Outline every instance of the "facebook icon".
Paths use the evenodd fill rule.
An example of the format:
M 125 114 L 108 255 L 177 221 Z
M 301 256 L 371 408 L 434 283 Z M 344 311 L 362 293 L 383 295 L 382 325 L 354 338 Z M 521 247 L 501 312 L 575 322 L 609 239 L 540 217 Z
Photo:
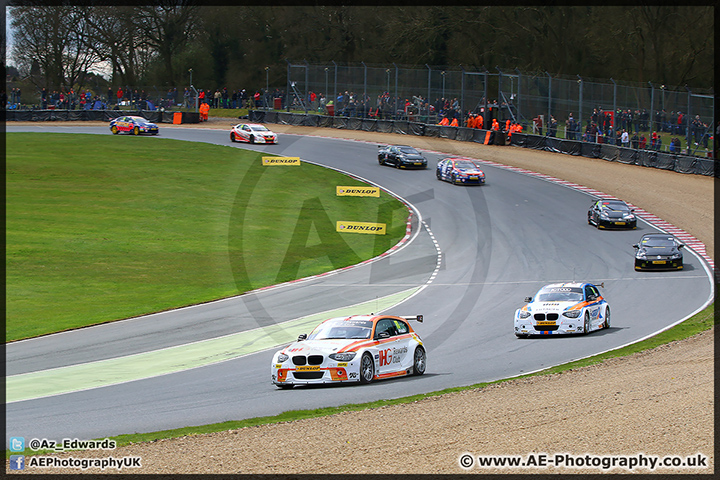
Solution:
M 25 461 L 24 463 L 25 456 L 23 455 L 11 455 L 10 458 L 10 469 L 13 470 L 23 470 L 25 466 Z
M 25 447 L 25 442 L 24 437 L 11 437 L 10 440 L 10 450 L 14 452 L 20 452 L 24 451 Z

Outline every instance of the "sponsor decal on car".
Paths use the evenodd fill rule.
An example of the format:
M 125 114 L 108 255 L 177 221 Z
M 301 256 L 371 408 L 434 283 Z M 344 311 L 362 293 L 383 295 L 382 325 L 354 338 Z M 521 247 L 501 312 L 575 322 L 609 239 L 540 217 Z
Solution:
M 346 221 L 336 221 L 336 231 L 343 233 L 357 233 L 381 235 L 386 235 L 386 224 L 384 223 L 356 222 Z
M 297 166 L 301 165 L 300 158 L 298 157 L 267 157 L 263 156 L 262 159 L 262 165 L 267 166 L 284 165 L 288 165 Z
M 296 369 L 298 371 L 316 371 L 320 370 L 320 367 L 318 366 L 297 366 Z
M 342 186 L 336 186 L 336 196 L 363 196 L 380 197 L 380 189 L 377 187 L 364 187 Z

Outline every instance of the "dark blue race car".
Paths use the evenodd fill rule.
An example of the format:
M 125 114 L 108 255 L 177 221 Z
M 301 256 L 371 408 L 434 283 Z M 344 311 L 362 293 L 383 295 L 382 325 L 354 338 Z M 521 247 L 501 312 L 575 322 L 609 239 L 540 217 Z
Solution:
M 118 117 L 110 121 L 110 129 L 113 134 L 117 134 L 123 132 L 131 133 L 135 135 L 145 134 L 156 135 L 159 133 L 158 126 L 154 123 L 150 122 L 145 118 L 137 116 L 121 116 L 123 117 Z

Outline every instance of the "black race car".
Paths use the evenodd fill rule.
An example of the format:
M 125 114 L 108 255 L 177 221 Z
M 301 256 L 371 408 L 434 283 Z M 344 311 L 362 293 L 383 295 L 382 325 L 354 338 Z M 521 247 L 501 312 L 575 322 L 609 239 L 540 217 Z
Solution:
M 635 260 L 635 270 L 664 269 L 679 270 L 683 269 L 683 255 L 680 249 L 684 247 L 674 236 L 662 233 L 652 233 L 643 235 L 639 243 L 632 246 L 636 249 Z
M 588 211 L 587 218 L 588 224 L 594 225 L 598 228 L 622 228 L 637 229 L 637 219 L 634 213 L 634 209 L 630 208 L 626 203 L 620 200 L 597 200 L 591 206 Z
M 380 165 L 389 165 L 398 168 L 418 168 L 423 169 L 427 168 L 427 159 L 413 147 L 402 145 L 386 146 L 378 145 L 378 161 Z

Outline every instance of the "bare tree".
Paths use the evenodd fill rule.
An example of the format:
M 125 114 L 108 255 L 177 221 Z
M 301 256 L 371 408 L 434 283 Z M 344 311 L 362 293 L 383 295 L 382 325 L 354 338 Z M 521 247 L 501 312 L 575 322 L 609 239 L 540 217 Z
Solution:
M 56 6 L 28 7 L 23 6 L 10 8 L 11 22 L 15 32 L 14 55 L 23 70 L 29 73 L 33 65 L 39 66 L 42 76 L 37 82 L 37 86 L 52 89 L 71 88 L 76 85 L 82 86 L 86 72 L 99 65 L 99 58 L 93 50 L 88 48 L 86 42 L 89 27 L 80 8 L 76 6 Z
M 164 70 L 160 76 L 165 82 L 172 85 L 176 81 L 173 62 L 173 58 L 186 48 L 195 35 L 198 16 L 199 6 L 193 0 L 161 0 L 154 5 L 138 7 L 136 11 L 137 24 L 149 47 L 158 55 L 160 64 Z

